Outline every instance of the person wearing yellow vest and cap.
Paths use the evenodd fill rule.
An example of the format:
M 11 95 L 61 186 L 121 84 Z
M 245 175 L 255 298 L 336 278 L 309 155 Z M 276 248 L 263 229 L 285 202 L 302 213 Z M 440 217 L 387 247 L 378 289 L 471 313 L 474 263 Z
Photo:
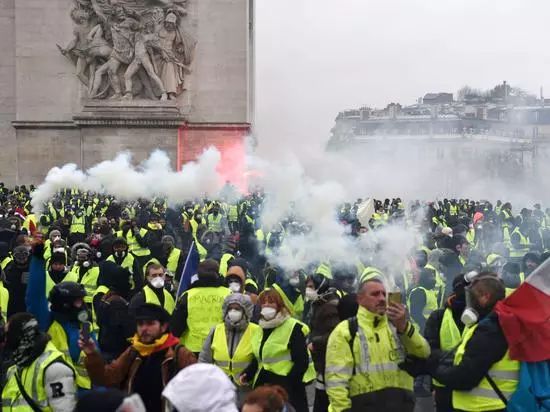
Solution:
M 9 354 L 14 363 L 7 372 L 7 378 L 2 393 L 2 411 L 44 411 L 61 412 L 74 410 L 77 401 L 74 369 L 66 363 L 62 352 L 58 350 L 50 340 L 48 335 L 40 331 L 38 322 L 30 313 L 20 312 L 11 317 L 7 325 L 5 352 Z
M 211 329 L 203 345 L 199 358 L 199 363 L 211 363 L 221 368 L 238 388 L 238 404 L 241 404 L 244 396 L 248 391 L 249 387 L 240 385 L 239 378 L 242 372 L 247 368 L 254 358 L 252 350 L 252 337 L 259 326 L 251 322 L 253 311 L 253 303 L 247 295 L 236 292 L 226 297 L 222 306 L 223 316 L 223 321 Z
M 433 351 L 428 363 L 428 370 L 435 379 L 452 391 L 452 405 L 454 411 L 502 412 L 506 411 L 506 402 L 516 390 L 519 378 L 519 362 L 510 359 L 508 344 L 498 321 L 498 317 L 493 311 L 494 305 L 505 297 L 505 287 L 495 273 L 486 272 L 477 275 L 466 289 L 466 308 L 461 317 L 462 321 L 467 327 L 457 348 L 451 352 Z
M 164 308 L 170 315 L 174 312 L 175 306 L 175 299 L 165 287 L 166 281 L 166 270 L 160 263 L 151 262 L 145 266 L 145 278 L 146 284 L 132 299 L 130 303 L 130 310 L 133 310 L 144 303 L 156 304 Z
M 169 235 L 164 235 L 161 240 L 161 252 L 160 261 L 172 275 L 170 275 L 178 280 L 182 273 L 185 262 L 185 256 L 179 248 L 175 247 L 175 241 L 173 237 Z
M 315 379 L 315 370 L 307 347 L 306 338 L 309 333 L 309 328 L 304 324 L 292 318 L 282 298 L 276 289 L 270 289 L 262 292 L 259 297 L 259 303 L 261 307 L 261 316 L 259 322 L 260 329 L 255 332 L 252 338 L 252 349 L 254 356 L 254 360 L 248 368 L 240 375 L 240 384 L 250 383 L 255 388 L 266 384 L 279 385 L 285 389 L 289 396 L 289 403 L 293 405 L 297 411 L 308 411 L 305 385 Z
M 138 291 L 143 287 L 143 273 L 138 260 L 134 254 L 130 251 L 126 239 L 122 238 L 115 238 L 112 243 L 112 253 L 108 256 L 106 260 L 114 263 L 126 270 L 130 275 L 131 290 Z
M 426 359 L 430 353 L 429 345 L 414 325 L 407 320 L 405 306 L 395 302 L 388 303 L 386 297 L 386 289 L 380 278 L 375 277 L 362 282 L 357 295 L 358 309 L 357 316 L 339 323 L 330 335 L 328 342 L 326 359 L 325 382 L 330 403 L 329 412 L 341 412 L 349 410 L 366 411 L 413 412 L 415 404 L 413 390 L 413 378 L 397 366 L 409 355 Z
M 446 301 L 444 308 L 438 309 L 431 314 L 427 320 L 424 330 L 424 336 L 430 345 L 431 350 L 451 351 L 457 347 L 461 341 L 465 326 L 461 320 L 461 316 L 466 306 L 465 295 L 465 290 L 466 282 L 463 275 L 458 275 L 453 281 L 453 292 Z M 435 394 L 436 412 L 452 412 L 452 390 L 448 389 L 436 380 L 431 380 Z
M 218 262 L 212 259 L 208 259 L 199 263 L 196 277 L 188 290 L 178 297 L 177 304 L 171 320 L 171 329 L 176 336 L 180 336 L 182 345 L 198 355 L 211 328 L 223 321 L 223 315 L 222 308 L 224 300 L 231 292 L 224 284 L 224 279 L 220 277 Z

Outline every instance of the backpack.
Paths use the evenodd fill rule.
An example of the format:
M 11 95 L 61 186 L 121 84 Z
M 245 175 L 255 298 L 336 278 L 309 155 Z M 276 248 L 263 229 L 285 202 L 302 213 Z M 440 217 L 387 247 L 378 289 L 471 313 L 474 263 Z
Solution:
M 550 412 L 550 360 L 537 362 L 521 362 L 518 387 L 508 402 L 506 412 Z

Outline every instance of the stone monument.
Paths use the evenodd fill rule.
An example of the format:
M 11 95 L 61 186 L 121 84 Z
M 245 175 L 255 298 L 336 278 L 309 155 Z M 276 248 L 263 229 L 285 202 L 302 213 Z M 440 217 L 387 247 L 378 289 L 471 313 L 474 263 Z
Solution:
M 167 150 L 175 168 L 197 156 L 206 146 L 214 145 L 223 150 L 240 145 L 251 127 L 253 110 L 253 0 L 0 0 L 0 50 L 3 56 L 0 65 L 0 175 L 7 184 L 39 183 L 51 167 L 69 162 L 87 168 L 124 150 L 133 151 L 137 162 L 156 148 Z

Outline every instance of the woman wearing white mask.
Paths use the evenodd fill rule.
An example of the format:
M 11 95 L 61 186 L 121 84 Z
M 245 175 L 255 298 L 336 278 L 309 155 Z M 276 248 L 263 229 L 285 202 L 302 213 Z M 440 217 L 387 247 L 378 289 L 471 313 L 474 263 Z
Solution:
M 246 295 L 236 292 L 225 298 L 222 308 L 224 316 L 223 322 L 212 328 L 205 341 L 199 356 L 199 362 L 215 364 L 223 370 L 237 387 L 239 404 L 241 404 L 250 387 L 240 383 L 239 377 L 254 359 L 252 351 L 252 338 L 255 332 L 260 329 L 258 325 L 250 322 L 253 311 L 253 305 L 250 298 Z
M 309 329 L 306 325 L 291 317 L 288 309 L 285 305 L 283 299 L 276 289 L 267 289 L 259 295 L 259 302 L 261 306 L 260 329 L 254 335 L 252 339 L 252 348 L 255 360 L 243 373 L 240 378 L 240 383 L 251 382 L 254 388 L 267 384 L 281 385 L 288 393 L 290 402 L 299 412 L 308 410 L 305 385 L 315 379 L 315 371 L 306 344 L 306 339 Z

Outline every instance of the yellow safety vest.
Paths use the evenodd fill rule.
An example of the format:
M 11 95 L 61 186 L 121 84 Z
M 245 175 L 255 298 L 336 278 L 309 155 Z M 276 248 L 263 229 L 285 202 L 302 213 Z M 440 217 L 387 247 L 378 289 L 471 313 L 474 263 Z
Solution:
M 452 350 L 460 344 L 462 337 L 462 335 L 453 317 L 452 310 L 448 308 L 444 310 L 444 314 L 440 328 L 439 335 L 440 349 L 443 351 L 448 352 Z M 432 378 L 432 383 L 436 386 L 441 387 L 445 387 L 436 380 Z M 467 329 L 466 327 L 463 331 L 463 334 Z
M 4 286 L 2 281 L 0 281 L 0 312 L 5 323 L 6 321 L 7 323 L 7 310 L 9 303 L 9 292 Z
M 328 279 L 332 279 L 332 272 L 331 265 L 328 263 L 323 262 L 316 268 L 315 272 L 316 274 L 320 274 Z
M 137 240 L 132 231 L 133 230 L 128 230 L 125 237 L 128 245 L 128 250 L 135 255 L 140 257 L 142 256 L 146 256 L 150 254 L 150 250 L 146 247 L 142 247 Z M 147 229 L 141 228 L 139 231 L 139 235 L 143 238 L 147 233 Z M 123 231 L 117 232 L 117 237 L 123 237 Z
M 172 274 L 177 275 L 176 273 L 178 266 L 179 261 L 181 254 L 182 253 L 180 249 L 176 248 L 174 248 L 171 252 L 169 258 L 168 256 L 167 265 L 166 269 L 172 273 Z
M 51 277 L 48 270 L 46 270 L 45 273 L 45 281 L 46 279 L 45 289 L 46 297 L 48 297 L 50 292 L 56 284 L 52 278 Z M 62 281 L 62 282 L 69 281 L 74 282 L 78 282 L 78 272 L 75 273 L 74 271 L 69 271 L 65 276 Z
M 290 350 L 288 346 L 293 331 L 296 324 L 300 324 L 304 336 L 309 335 L 309 328 L 304 324 L 293 318 L 290 317 L 274 329 L 265 342 L 260 355 L 260 348 L 263 337 L 263 328 L 258 328 L 254 333 L 252 339 L 252 349 L 254 356 L 258 362 L 258 370 L 254 379 L 254 385 L 262 369 L 280 376 L 287 376 L 292 369 L 293 365 Z M 316 374 L 310 354 L 308 367 L 301 380 L 305 383 L 311 382 L 315 378 Z
M 455 409 L 471 411 L 473 412 L 505 409 L 506 407 L 497 394 L 492 388 L 487 379 L 483 378 L 477 387 L 469 391 L 463 391 L 453 390 L 452 395 L 453 406 Z M 520 365 L 518 361 L 511 360 L 508 350 L 501 360 L 492 365 L 488 374 L 505 397 L 509 399 L 515 391 L 517 387 L 519 379 L 519 371 Z M 454 365 L 460 365 L 466 349 L 467 344 L 473 335 L 478 325 L 476 324 L 467 330 L 455 354 Z
M 73 234 L 77 233 L 81 234 L 85 234 L 86 233 L 85 224 L 85 216 L 83 215 L 79 217 L 73 214 L 72 221 L 70 228 L 70 233 Z
M 54 320 L 47 331 L 51 338 L 51 341 L 62 354 L 63 358 L 67 364 L 74 368 L 76 372 L 76 382 L 78 387 L 84 389 L 91 389 L 91 382 L 85 364 L 85 353 L 81 351 L 79 357 L 77 364 L 75 366 L 70 354 L 67 335 L 61 324 Z
M 513 258 L 522 258 L 525 254 L 529 252 L 530 248 L 528 239 L 520 232 L 519 228 L 516 227 L 512 233 L 512 235 L 517 234 L 520 236 L 520 242 L 519 246 L 516 247 L 516 246 L 512 244 L 510 251 L 510 257 Z
M 217 217 L 212 214 L 208 215 L 207 219 L 208 225 L 208 230 L 214 232 L 220 232 L 222 231 L 222 227 L 221 223 L 222 219 L 222 214 L 218 213 Z
M 0 262 L 0 266 L 2 270 L 6 270 L 5 269 L 9 263 L 10 263 L 14 260 L 13 259 L 11 256 L 7 256 Z
M 238 209 L 237 205 L 229 205 L 228 212 L 228 220 L 231 222 L 237 222 L 238 220 Z
M 187 294 L 188 315 L 187 322 L 187 328 L 180 338 L 183 345 L 193 352 L 200 352 L 203 344 L 211 328 L 219 323 L 223 321 L 223 314 L 222 307 L 224 299 L 232 292 L 226 287 L 221 286 L 219 287 L 198 287 L 189 289 L 181 295 Z
M 84 298 L 84 301 L 89 304 L 91 304 L 95 293 L 97 288 L 97 284 L 100 270 L 98 266 L 89 266 L 86 271 L 79 283 L 85 288 L 87 294 Z M 71 277 L 70 279 L 76 279 L 73 281 L 77 282 L 80 277 L 79 272 L 80 266 L 75 264 L 69 273 Z
M 438 270 L 432 265 L 428 263 L 427 265 L 426 263 L 425 269 L 429 269 L 434 271 L 435 273 L 436 286 L 435 286 L 437 290 L 437 298 L 439 308 L 442 308 L 444 305 L 445 294 L 446 282 L 439 270 Z
M 229 260 L 233 259 L 234 257 L 233 255 L 229 253 L 224 253 L 220 259 L 219 272 L 220 275 L 225 277 L 227 273 Z
M 301 319 L 303 314 L 304 308 L 304 300 L 302 294 L 299 295 L 294 303 L 292 303 L 286 294 L 279 285 L 274 283 L 271 287 L 278 292 L 291 316 L 299 320 Z
M 171 316 L 175 308 L 175 301 L 173 297 L 167 290 L 163 288 L 164 299 L 164 303 L 163 307 Z M 147 285 L 143 289 L 145 296 L 145 302 L 147 303 L 154 304 L 158 306 L 161 306 L 160 300 L 152 289 Z
M 422 311 L 424 319 L 428 319 L 428 318 L 432 312 L 438 309 L 437 290 L 430 290 L 420 286 L 416 286 L 418 287 L 413 288 L 409 294 L 408 301 L 408 307 L 411 308 L 410 296 L 414 290 L 419 289 L 424 291 L 426 298 L 426 302 Z
M 23 368 L 18 374 L 16 365 L 11 366 L 7 373 L 6 384 L 2 392 L 2 411 L 24 412 L 33 411 L 31 407 L 26 401 L 19 389 L 16 377 L 16 372 L 27 395 L 36 402 L 42 411 L 46 412 L 53 411 L 48 402 L 48 398 L 46 389 L 44 385 L 44 376 L 46 370 L 53 362 L 63 360 L 63 353 L 58 350 L 52 342 L 48 342 L 43 353 L 28 366 Z
M 231 357 L 227 343 L 226 328 L 224 323 L 220 323 L 216 327 L 213 334 L 211 347 L 213 363 L 222 369 L 232 380 L 236 385 L 240 385 L 239 380 L 239 376 L 254 358 L 252 350 L 252 336 L 260 327 L 253 323 L 249 323 Z

